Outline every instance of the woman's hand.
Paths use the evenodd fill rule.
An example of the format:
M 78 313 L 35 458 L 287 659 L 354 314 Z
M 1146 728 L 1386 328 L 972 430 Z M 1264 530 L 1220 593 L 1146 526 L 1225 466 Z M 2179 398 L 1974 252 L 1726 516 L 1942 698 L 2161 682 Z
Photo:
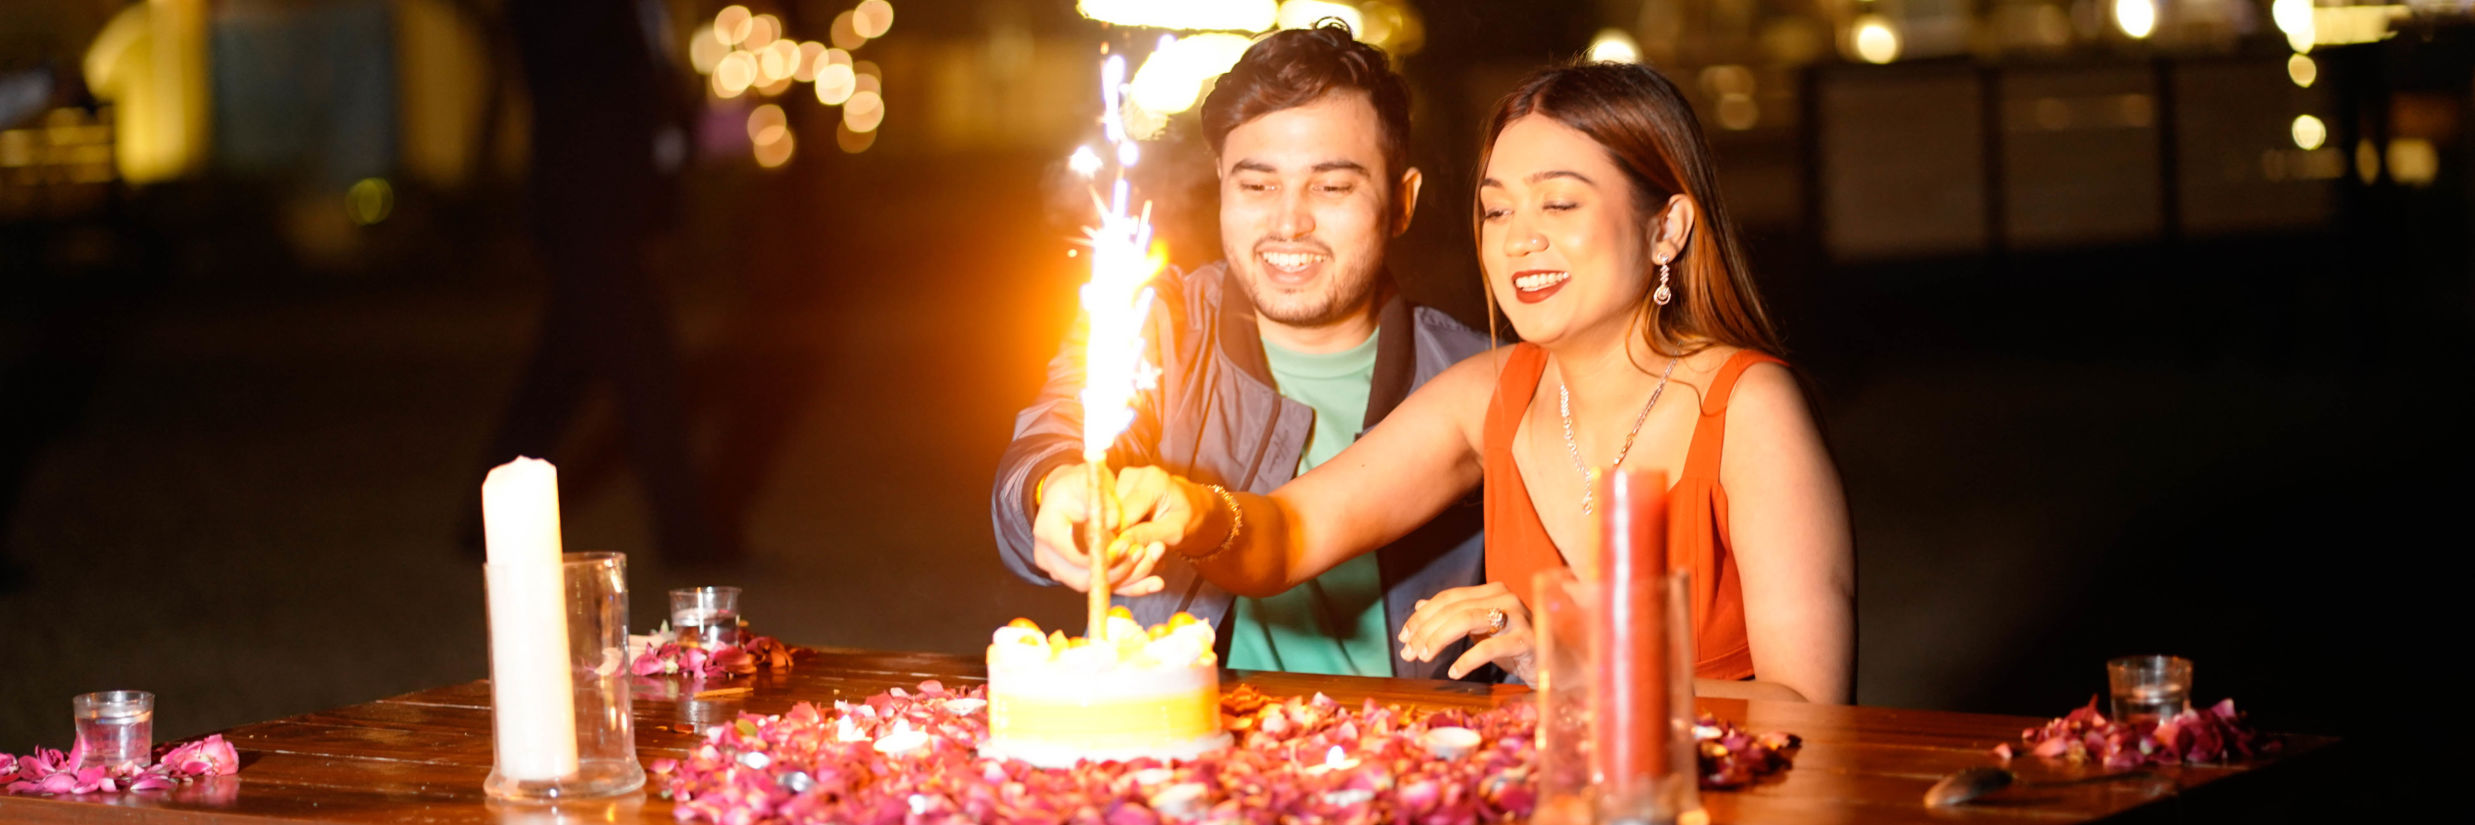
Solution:
M 1080 593 L 1090 589 L 1089 558 L 1077 540 L 1093 510 L 1087 464 L 1077 463 L 1055 468 L 1042 480 L 1033 522 L 1034 564 L 1052 579 Z M 1125 596 L 1141 596 L 1159 592 L 1166 584 L 1151 572 L 1164 551 L 1160 544 L 1137 545 L 1122 539 L 1110 542 L 1110 568 L 1105 572 L 1113 593 Z M 1118 487 L 1116 495 L 1105 495 L 1099 505 L 1105 525 L 1124 520 L 1124 488 L 1132 471 L 1110 475 L 1103 469 L 1102 485 Z M 1166 476 L 1155 468 L 1138 468 L 1156 475 Z
M 1508 588 L 1498 582 L 1481 585 L 1444 590 L 1419 603 L 1397 639 L 1403 644 L 1402 658 L 1418 662 L 1431 661 L 1437 652 L 1466 636 L 1477 641 L 1448 668 L 1448 676 L 1457 679 L 1490 661 L 1528 683 L 1535 674 L 1534 639 L 1528 611 Z M 1503 627 L 1497 631 L 1492 620 L 1497 610 L 1504 616 Z

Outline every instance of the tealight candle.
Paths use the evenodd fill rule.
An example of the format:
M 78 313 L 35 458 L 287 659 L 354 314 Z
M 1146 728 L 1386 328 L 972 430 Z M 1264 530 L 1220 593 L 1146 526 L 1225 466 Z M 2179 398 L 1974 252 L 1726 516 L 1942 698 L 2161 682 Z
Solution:
M 1469 729 L 1458 727 L 1439 727 L 1426 731 L 1420 738 L 1420 743 L 1429 753 L 1439 759 L 1450 760 L 1461 758 L 1475 748 L 1481 741 L 1480 734 Z
M 873 747 L 877 752 L 888 755 L 901 755 L 917 751 L 926 747 L 930 743 L 925 732 L 911 728 L 906 721 L 897 721 L 894 730 L 877 739 Z
M 1322 764 L 1308 767 L 1305 771 L 1308 775 L 1319 775 L 1338 770 L 1346 770 L 1355 767 L 1360 763 L 1353 758 L 1348 757 L 1342 746 L 1334 745 L 1327 752 L 1326 758 Z

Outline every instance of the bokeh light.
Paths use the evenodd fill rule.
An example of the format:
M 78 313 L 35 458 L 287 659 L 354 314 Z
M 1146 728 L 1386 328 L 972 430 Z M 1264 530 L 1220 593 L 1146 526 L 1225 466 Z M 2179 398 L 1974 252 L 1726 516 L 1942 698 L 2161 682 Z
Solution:
M 394 198 L 391 185 L 385 179 L 373 177 L 358 181 L 351 185 L 346 194 L 346 211 L 356 224 L 364 226 L 374 225 L 384 220 L 391 214 Z
M 780 37 L 782 30 L 779 19 L 770 14 L 759 14 L 752 19 L 748 35 L 739 45 L 743 48 L 752 51 L 764 48 Z
M 1167 42 L 1148 56 L 1129 82 L 1128 97 L 1133 104 L 1155 114 L 1167 115 L 1187 111 L 1198 102 L 1207 83 L 1227 71 L 1252 43 L 1247 37 L 1224 33 L 1207 33 Z
M 851 98 L 843 107 L 843 123 L 855 132 L 873 132 L 881 125 L 885 115 L 884 101 L 879 93 L 867 89 L 853 93 Z
M 2317 63 L 2313 58 L 2305 54 L 2298 53 L 2289 56 L 2287 67 L 2290 80 L 2299 87 L 2308 88 L 2317 81 Z
M 713 26 L 705 26 L 699 28 L 690 41 L 688 50 L 691 64 L 699 74 L 710 74 L 723 56 L 731 50 L 729 45 L 720 41 Z
M 2114 0 L 2112 7 L 2114 20 L 2123 33 L 2134 39 L 2145 39 L 2153 33 L 2157 20 L 2157 7 L 2154 0 Z
M 1102 159 L 1089 145 L 1078 147 L 1068 160 L 1069 168 L 1081 175 L 1087 177 L 1094 175 L 1102 165 Z
M 862 153 L 872 146 L 878 134 L 874 131 L 864 132 L 853 131 L 847 124 L 837 124 L 837 145 L 847 153 Z
M 1859 58 L 1869 63 L 1886 64 L 1897 59 L 1901 46 L 1899 36 L 1885 17 L 1873 14 L 1859 16 L 1853 30 L 1851 40 L 1854 50 Z
M 809 41 L 799 44 L 800 56 L 797 69 L 793 75 L 794 79 L 803 82 L 812 82 L 818 69 L 822 67 L 828 47 L 816 41 Z
M 757 68 L 753 56 L 744 51 L 734 51 L 724 56 L 717 65 L 713 75 L 714 90 L 723 98 L 737 97 L 757 81 Z
M 761 167 L 769 169 L 780 168 L 789 162 L 795 152 L 795 140 L 786 128 L 779 132 L 778 139 L 770 143 L 761 143 L 754 146 L 753 151 L 756 160 Z
M 2296 116 L 2291 126 L 2291 136 L 2296 146 L 2307 151 L 2318 149 L 2326 142 L 2327 130 L 2325 124 L 2315 116 L 2305 114 Z
M 847 50 L 860 48 L 867 40 L 857 32 L 854 22 L 855 14 L 847 9 L 836 16 L 829 27 L 829 40 L 835 47 Z
M 847 102 L 856 90 L 855 75 L 850 65 L 830 63 L 817 71 L 814 81 L 815 92 L 819 101 L 826 105 L 841 105 Z
M 748 136 L 753 144 L 762 145 L 778 140 L 782 135 L 787 133 L 788 123 L 786 113 L 777 105 L 769 103 L 755 107 L 750 113 L 746 125 Z
M 737 46 L 746 40 L 751 33 L 753 17 L 749 9 L 741 5 L 730 5 L 717 12 L 713 29 L 718 40 L 725 46 Z
M 871 39 L 885 36 L 893 22 L 894 10 L 891 4 L 885 0 L 865 0 L 852 10 L 852 22 L 855 33 L 864 38 Z
M 1588 59 L 1596 62 L 1639 63 L 1641 57 L 1638 45 L 1630 34 L 1618 29 L 1602 29 L 1594 38 L 1588 49 Z

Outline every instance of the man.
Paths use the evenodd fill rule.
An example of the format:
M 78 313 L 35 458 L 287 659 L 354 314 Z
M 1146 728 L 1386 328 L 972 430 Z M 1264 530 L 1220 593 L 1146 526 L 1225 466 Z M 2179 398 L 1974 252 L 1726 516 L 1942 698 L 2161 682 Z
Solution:
M 1156 280 L 1155 312 L 1145 332 L 1161 385 L 1138 400 L 1136 420 L 1111 451 L 1112 468 L 1151 465 L 1230 489 L 1267 492 L 1339 452 L 1425 381 L 1490 342 L 1441 312 L 1404 303 L 1383 264 L 1383 245 L 1409 226 L 1422 176 L 1407 164 L 1407 87 L 1379 49 L 1354 41 L 1344 28 L 1281 31 L 1255 44 L 1218 83 L 1201 112 L 1219 176 L 1223 262 Z M 1422 663 L 1403 660 L 1393 641 L 1421 598 L 1483 580 L 1483 552 L 1477 507 L 1456 507 L 1407 538 L 1269 599 L 1239 599 L 1201 579 L 1187 562 L 1137 548 L 1121 563 L 1139 568 L 1117 594 L 1146 626 L 1186 610 L 1218 628 L 1221 660 L 1229 667 L 1440 679 L 1458 650 Z M 1081 340 L 1069 339 L 1036 403 L 1020 414 L 993 492 L 993 515 L 1002 556 L 1011 570 L 1037 583 L 1087 588 L 1086 555 L 1076 541 L 1087 483 L 1080 455 Z

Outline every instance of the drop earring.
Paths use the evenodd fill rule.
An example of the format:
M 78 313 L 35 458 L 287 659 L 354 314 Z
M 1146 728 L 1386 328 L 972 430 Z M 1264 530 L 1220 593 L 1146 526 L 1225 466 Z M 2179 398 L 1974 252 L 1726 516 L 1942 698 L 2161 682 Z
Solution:
M 1652 296 L 1655 304 L 1662 307 L 1670 303 L 1672 299 L 1672 293 L 1669 286 L 1670 274 L 1670 267 L 1668 262 L 1662 261 L 1659 265 L 1660 278 L 1659 283 Z

